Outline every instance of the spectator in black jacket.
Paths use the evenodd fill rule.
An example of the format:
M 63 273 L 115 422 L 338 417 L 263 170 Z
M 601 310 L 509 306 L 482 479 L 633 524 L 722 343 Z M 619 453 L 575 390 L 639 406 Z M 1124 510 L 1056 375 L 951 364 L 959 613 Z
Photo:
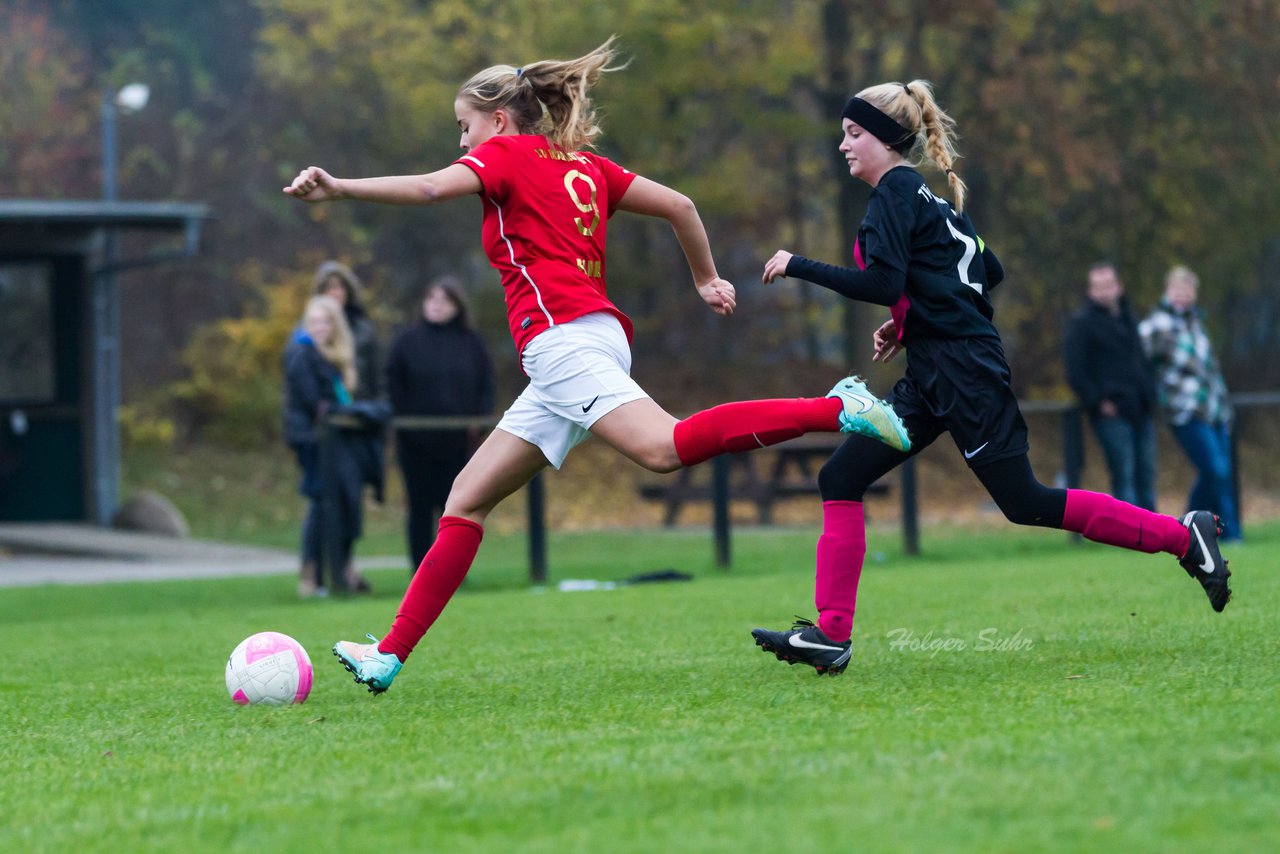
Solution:
M 457 279 L 445 276 L 429 284 L 421 305 L 421 320 L 398 335 L 391 347 L 386 368 L 387 386 L 394 414 L 418 416 L 489 415 L 494 405 L 493 370 L 483 339 L 471 328 L 467 304 Z M 451 486 L 477 444 L 479 430 L 400 430 L 396 431 L 396 451 L 408 501 L 408 538 L 412 572 L 416 570 L 433 542 L 438 520 Z
M 1072 318 L 1065 337 L 1065 356 L 1068 380 L 1089 417 L 1105 457 L 1110 474 L 1113 497 L 1155 511 L 1156 499 L 1155 430 L 1154 423 L 1155 395 L 1153 377 L 1118 275 L 1112 263 L 1101 260 L 1090 267 L 1088 274 L 1088 303 Z
M 364 288 L 360 280 L 347 265 L 331 260 L 319 265 L 313 279 L 312 293 L 330 296 L 341 304 L 353 343 L 358 381 L 353 397 L 358 400 L 376 400 L 383 396 L 380 346 L 374 326 L 362 302 Z
M 323 515 L 321 506 L 322 486 L 318 428 L 323 417 L 336 407 L 351 403 L 353 390 L 358 387 L 351 334 L 340 304 L 330 296 L 312 296 L 308 302 L 301 323 L 284 352 L 284 438 L 297 457 L 303 472 L 299 491 L 309 499 L 308 512 L 303 524 L 299 595 L 305 597 L 328 594 L 319 574 Z

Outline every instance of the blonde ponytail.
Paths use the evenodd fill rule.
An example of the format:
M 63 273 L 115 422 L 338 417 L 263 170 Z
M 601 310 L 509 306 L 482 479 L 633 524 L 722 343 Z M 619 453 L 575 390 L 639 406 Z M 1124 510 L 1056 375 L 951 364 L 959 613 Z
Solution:
M 856 96 L 869 102 L 905 128 L 913 129 L 916 133 L 916 139 L 907 161 L 912 166 L 918 166 L 926 158 L 932 161 L 945 175 L 953 196 L 957 212 L 963 210 L 967 187 L 955 170 L 955 163 L 959 156 L 954 146 L 955 122 L 935 101 L 931 85 L 927 80 L 916 79 L 907 84 L 886 83 L 864 89 Z
M 457 96 L 483 112 L 491 113 L 500 109 L 508 110 L 521 133 L 544 133 L 552 143 L 568 151 L 591 147 L 602 130 L 588 94 L 604 73 L 619 70 L 624 66 L 610 66 L 618 54 L 612 47 L 616 37 L 611 36 L 607 41 L 586 55 L 572 60 L 540 60 L 518 68 L 508 65 L 493 66 L 476 74 L 461 87 Z

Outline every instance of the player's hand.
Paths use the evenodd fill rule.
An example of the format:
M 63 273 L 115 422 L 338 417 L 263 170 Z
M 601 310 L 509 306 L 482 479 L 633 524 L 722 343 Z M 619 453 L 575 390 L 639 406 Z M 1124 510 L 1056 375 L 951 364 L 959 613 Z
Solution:
M 283 188 L 283 192 L 307 202 L 319 202 L 333 200 L 340 198 L 336 180 L 321 168 L 312 166 L 303 169 L 290 185 Z
M 872 358 L 873 362 L 881 362 L 886 363 L 892 360 L 903 349 L 897 337 L 897 329 L 895 321 L 891 318 L 879 327 L 873 334 L 874 353 Z
M 775 255 L 766 262 L 762 279 L 764 283 L 771 283 L 777 278 L 781 277 L 785 278 L 787 266 L 794 254 L 780 249 Z
M 718 277 L 710 282 L 697 286 L 697 290 L 707 304 L 718 314 L 725 316 L 731 315 L 736 307 L 736 294 L 734 286 L 730 282 Z

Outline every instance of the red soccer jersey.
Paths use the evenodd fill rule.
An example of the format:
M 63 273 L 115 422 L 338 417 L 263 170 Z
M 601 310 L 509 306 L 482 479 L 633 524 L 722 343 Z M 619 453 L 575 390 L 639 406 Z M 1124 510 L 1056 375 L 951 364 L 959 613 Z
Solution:
M 456 161 L 471 168 L 481 181 L 484 212 L 482 238 L 487 258 L 501 276 L 511 333 L 519 353 L 538 332 L 598 310 L 618 317 L 630 342 L 633 324 L 606 296 L 605 260 L 606 222 L 636 176 L 605 158 L 591 153 L 564 152 L 539 134 L 492 137 Z

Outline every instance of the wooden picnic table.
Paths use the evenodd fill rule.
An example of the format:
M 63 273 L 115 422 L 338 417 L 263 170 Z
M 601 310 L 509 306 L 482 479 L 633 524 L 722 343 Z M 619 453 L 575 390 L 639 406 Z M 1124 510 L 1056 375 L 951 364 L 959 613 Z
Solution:
M 844 439 L 843 435 L 815 433 L 806 435 L 765 448 L 728 456 L 730 494 L 733 499 L 746 500 L 755 503 L 759 525 L 771 525 L 774 504 L 780 499 L 793 496 L 818 494 L 817 471 Z M 682 507 L 689 502 L 711 502 L 715 496 L 708 465 L 682 468 L 664 481 L 641 484 L 639 491 L 644 499 L 664 503 L 664 525 L 670 527 L 676 524 Z M 868 494 L 883 495 L 889 492 L 888 484 L 877 482 L 868 490 Z

